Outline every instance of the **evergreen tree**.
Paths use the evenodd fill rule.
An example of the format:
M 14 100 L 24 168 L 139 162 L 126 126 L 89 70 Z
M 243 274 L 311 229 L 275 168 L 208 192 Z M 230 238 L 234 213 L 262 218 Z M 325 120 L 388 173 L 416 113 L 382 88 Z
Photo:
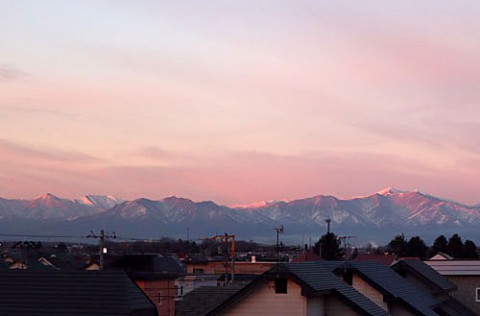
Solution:
M 404 257 L 408 255 L 407 252 L 407 242 L 403 233 L 399 235 L 397 235 L 388 243 L 387 248 L 389 252 L 394 254 L 399 257 Z
M 447 238 L 443 235 L 439 235 L 435 240 L 431 248 L 430 247 L 429 255 L 432 256 L 436 255 L 439 252 L 447 253 L 448 255 L 448 243 Z
M 476 244 L 472 241 L 470 240 L 466 240 L 464 244 L 464 257 L 467 258 L 479 258 L 478 248 Z
M 455 258 L 463 258 L 465 254 L 464 253 L 464 246 L 463 242 L 461 238 L 458 234 L 454 234 L 449 238 L 447 249 L 448 247 L 448 254 Z
M 408 242 L 406 244 L 406 255 L 408 256 L 415 257 L 424 258 L 426 257 L 428 248 L 424 241 L 418 236 L 415 236 L 410 238 Z
M 320 255 L 323 259 L 328 260 L 341 260 L 343 253 L 340 247 L 340 241 L 337 236 L 333 233 L 329 232 L 321 237 L 317 243 L 315 243 L 314 250 L 316 253 Z

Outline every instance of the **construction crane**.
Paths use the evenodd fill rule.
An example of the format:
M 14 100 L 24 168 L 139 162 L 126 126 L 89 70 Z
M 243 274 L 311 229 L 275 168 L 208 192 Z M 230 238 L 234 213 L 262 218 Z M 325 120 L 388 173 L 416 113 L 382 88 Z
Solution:
M 223 235 L 216 235 L 207 239 L 210 239 L 208 240 L 219 241 L 227 245 L 227 250 L 225 268 L 225 280 L 226 280 L 228 273 L 228 243 L 230 239 L 231 241 L 231 272 L 231 283 L 235 282 L 234 281 L 235 273 L 235 235 L 230 235 L 226 233 Z

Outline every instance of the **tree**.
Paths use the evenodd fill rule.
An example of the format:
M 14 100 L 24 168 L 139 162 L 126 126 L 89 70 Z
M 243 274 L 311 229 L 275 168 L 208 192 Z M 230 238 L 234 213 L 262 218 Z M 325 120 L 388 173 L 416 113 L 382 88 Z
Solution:
M 424 241 L 418 236 L 415 236 L 410 238 L 408 242 L 406 244 L 406 255 L 409 256 L 415 257 L 424 258 L 426 257 L 428 248 Z
M 476 244 L 472 241 L 470 240 L 466 240 L 464 244 L 464 257 L 467 258 L 479 258 L 478 248 Z
M 328 260 L 338 260 L 342 258 L 342 250 L 340 247 L 340 241 L 337 236 L 333 233 L 329 232 L 321 237 L 317 243 L 315 243 L 314 250 L 316 253 L 320 255 L 323 259 Z
M 461 238 L 458 234 L 454 234 L 449 239 L 447 248 L 448 250 L 448 254 L 455 258 L 463 258 L 464 256 L 464 246 L 463 242 Z
M 407 242 L 403 233 L 399 235 L 397 235 L 388 243 L 387 248 L 389 252 L 394 254 L 398 257 L 403 257 L 407 256 Z
M 448 253 L 448 242 L 445 236 L 443 235 L 439 235 L 435 240 L 432 246 L 429 251 L 429 255 L 432 256 L 433 256 L 440 252 L 447 253 Z

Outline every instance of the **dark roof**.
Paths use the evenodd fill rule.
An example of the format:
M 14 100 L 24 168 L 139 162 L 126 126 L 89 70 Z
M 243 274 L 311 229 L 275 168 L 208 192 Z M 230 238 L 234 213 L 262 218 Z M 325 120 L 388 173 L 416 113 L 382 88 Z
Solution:
M 403 305 L 417 314 L 429 316 L 437 316 L 438 314 L 433 311 L 434 306 L 439 303 L 434 297 L 428 293 L 422 291 L 390 268 L 382 264 L 375 262 L 343 262 L 338 265 L 337 271 L 341 271 L 341 269 L 347 269 L 354 272 L 371 285 L 386 296 L 387 299 L 403 302 Z
M 46 259 L 52 263 L 55 267 L 57 267 L 62 270 L 78 270 L 82 269 L 85 265 L 85 264 L 82 260 L 81 262 L 80 257 L 78 257 L 74 256 L 67 252 L 63 252 L 59 251 L 58 252 L 50 256 L 44 258 Z
M 185 274 L 185 269 L 182 264 L 179 260 L 175 258 L 170 256 L 150 255 L 126 255 L 117 258 L 112 261 L 107 267 L 116 268 L 121 268 L 128 272 L 140 273 L 144 273 L 148 272 L 153 273 L 165 273 L 181 275 Z
M 405 271 L 411 273 L 422 280 L 422 281 L 432 285 L 440 291 L 450 292 L 457 289 L 456 285 L 451 282 L 445 277 L 432 268 L 421 260 L 401 260 L 392 266 L 393 269 L 400 272 Z
M 201 316 L 206 315 L 239 291 L 241 287 L 235 286 L 202 286 L 186 294 L 176 307 L 176 316 Z
M 102 315 L 140 315 L 145 316 L 156 315 L 155 305 L 146 296 L 124 272 L 112 271 L 63 271 L 29 270 L 1 270 L 0 275 L 0 315 L 36 316 L 51 315 L 87 315 L 91 316 Z
M 472 316 L 476 316 L 477 314 L 472 311 L 462 304 L 450 296 L 449 299 L 444 302 L 440 303 L 437 307 L 437 309 L 443 312 L 441 315 L 451 315 Z

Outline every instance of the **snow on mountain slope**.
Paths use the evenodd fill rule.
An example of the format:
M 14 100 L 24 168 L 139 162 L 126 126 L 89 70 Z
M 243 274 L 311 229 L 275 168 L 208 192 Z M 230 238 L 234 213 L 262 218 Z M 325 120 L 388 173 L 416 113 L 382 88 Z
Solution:
M 85 195 L 80 199 L 75 201 L 79 203 L 93 207 L 96 207 L 105 210 L 112 208 L 117 205 L 122 203 L 124 201 L 118 198 L 112 196 L 94 195 Z
M 218 205 L 211 201 L 197 202 L 184 198 L 170 197 L 156 201 L 143 198 L 124 202 L 119 199 L 107 196 L 88 195 L 78 200 L 71 200 L 59 198 L 51 194 L 46 194 L 30 201 L 0 199 L 0 224 L 7 228 L 9 219 L 14 217 L 34 221 L 68 221 L 75 225 L 82 225 L 82 230 L 109 225 L 113 230 L 123 229 L 133 232 L 143 233 L 147 232 L 176 234 L 189 228 L 191 232 L 206 236 L 214 232 L 242 232 L 247 236 L 270 235 L 274 227 L 284 224 L 288 231 L 300 234 L 318 234 L 326 229 L 326 219 L 331 219 L 332 229 L 350 234 L 362 231 L 367 234 L 374 233 L 382 235 L 411 231 L 433 232 L 458 230 L 461 226 L 463 231 L 475 231 L 480 223 L 480 208 L 476 206 L 468 206 L 435 197 L 416 191 L 404 191 L 388 188 L 367 196 L 344 199 L 322 195 L 298 200 L 271 202 L 245 208 L 235 208 Z
M 402 197 L 394 196 L 392 198 L 392 203 L 398 206 L 404 208 L 405 215 L 407 215 L 406 222 L 415 225 L 438 224 L 452 223 L 461 224 L 472 224 L 478 222 L 480 219 L 480 211 L 472 207 L 468 207 L 457 203 L 440 199 L 415 191 L 404 194 Z
M 28 204 L 20 213 L 22 217 L 29 219 L 54 220 L 71 220 L 75 218 L 92 214 L 96 212 L 94 208 L 81 204 L 71 200 L 59 198 L 50 193 L 48 193 L 31 200 Z

